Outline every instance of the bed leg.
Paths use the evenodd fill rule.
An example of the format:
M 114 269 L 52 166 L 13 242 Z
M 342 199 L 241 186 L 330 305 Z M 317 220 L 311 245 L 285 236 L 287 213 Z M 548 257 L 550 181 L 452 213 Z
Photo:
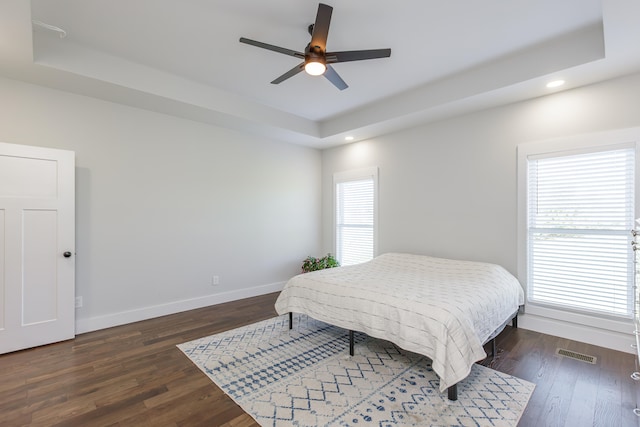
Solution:
M 452 401 L 456 401 L 458 399 L 457 394 L 457 384 L 451 385 L 453 386 L 448 387 L 448 399 Z
M 292 328 L 293 316 L 292 312 L 287 313 L 289 314 L 289 329 L 291 330 Z
M 349 330 L 349 350 L 350 356 L 353 356 L 354 354 L 354 332 L 353 330 Z
M 492 359 L 496 359 L 495 358 L 497 354 L 496 343 L 496 338 L 494 337 L 491 341 L 492 352 L 491 355 Z
M 518 316 L 516 315 L 512 320 L 512 327 L 514 328 L 518 328 Z

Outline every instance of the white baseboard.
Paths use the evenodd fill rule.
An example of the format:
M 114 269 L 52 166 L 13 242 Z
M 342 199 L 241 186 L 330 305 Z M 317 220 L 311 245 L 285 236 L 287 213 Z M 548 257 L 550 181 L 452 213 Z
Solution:
M 546 334 L 603 347 L 629 353 L 633 353 L 636 351 L 630 345 L 636 342 L 634 335 L 630 333 L 624 333 L 558 320 L 547 318 L 527 313 L 518 317 L 518 327 Z
M 266 294 L 280 291 L 284 287 L 285 281 L 275 283 L 210 295 L 153 306 L 145 307 L 137 309 L 83 319 L 76 319 L 76 334 L 84 333 L 121 325 L 177 313 L 190 310 L 237 300 Z
M 84 333 L 135 322 L 237 300 L 280 291 L 284 286 L 285 282 L 275 283 L 189 299 L 153 306 L 83 319 L 77 319 L 76 324 L 76 334 Z M 527 313 L 518 317 L 518 327 L 534 331 L 629 353 L 635 353 L 631 346 L 635 339 L 632 333 L 627 334 L 559 320 L 552 319 Z

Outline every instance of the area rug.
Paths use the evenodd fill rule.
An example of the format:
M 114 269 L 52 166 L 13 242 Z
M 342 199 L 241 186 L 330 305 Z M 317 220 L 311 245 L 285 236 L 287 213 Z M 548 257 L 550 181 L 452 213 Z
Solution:
M 288 427 L 315 426 L 516 426 L 533 391 L 535 384 L 475 364 L 468 378 L 458 384 L 458 401 L 448 401 L 446 393 L 439 393 L 439 381 L 428 358 L 398 348 L 389 342 L 372 338 L 360 333 L 355 334 L 355 354 L 351 357 L 348 352 L 348 333 L 344 330 L 301 315 L 294 316 L 294 329 L 288 330 L 288 319 L 285 315 L 179 345 L 180 349 L 218 386 L 262 426 Z

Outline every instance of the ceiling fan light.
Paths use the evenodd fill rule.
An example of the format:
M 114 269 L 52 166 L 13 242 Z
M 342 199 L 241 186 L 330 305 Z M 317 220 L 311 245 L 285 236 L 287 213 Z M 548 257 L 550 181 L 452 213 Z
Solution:
M 316 76 L 323 75 L 326 70 L 326 66 L 324 63 L 317 61 L 308 61 L 305 65 L 305 70 L 309 75 Z

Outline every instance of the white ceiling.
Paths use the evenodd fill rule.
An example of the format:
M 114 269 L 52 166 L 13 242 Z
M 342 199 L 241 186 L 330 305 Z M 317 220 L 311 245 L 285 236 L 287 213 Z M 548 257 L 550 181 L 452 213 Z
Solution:
M 303 52 L 310 38 L 306 27 L 314 21 L 318 2 L 309 0 L 31 0 L 3 0 L 0 4 L 0 75 L 174 115 L 256 133 L 272 138 L 321 148 L 343 143 L 346 134 L 361 140 L 413 124 L 547 94 L 551 91 L 543 85 L 552 78 L 565 78 L 567 85 L 554 91 L 580 86 L 640 70 L 640 2 L 628 0 L 532 0 L 525 1 L 409 0 L 398 2 L 375 0 L 326 1 L 334 7 L 327 45 L 328 51 L 391 48 L 390 58 L 333 65 L 350 87 L 340 92 L 325 79 L 301 73 L 277 86 L 268 82 L 299 63 L 298 59 L 237 42 L 241 36 Z M 32 19 L 64 29 L 68 35 L 61 39 L 57 33 L 32 24 Z

